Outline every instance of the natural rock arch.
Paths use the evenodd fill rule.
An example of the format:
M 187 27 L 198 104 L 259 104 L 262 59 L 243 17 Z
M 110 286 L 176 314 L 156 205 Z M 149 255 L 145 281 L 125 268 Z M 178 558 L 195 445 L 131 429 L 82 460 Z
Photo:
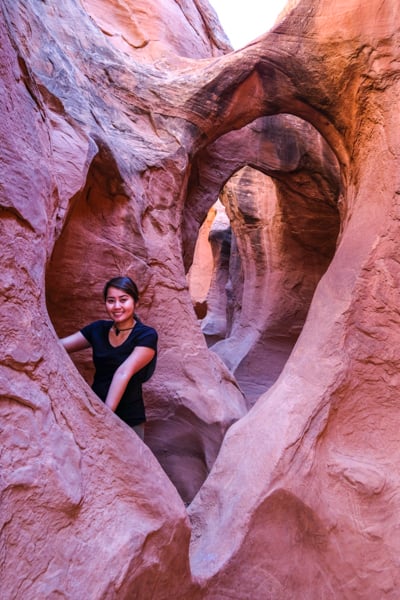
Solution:
M 244 282 L 236 273 L 236 301 L 241 307 L 236 311 L 225 338 L 211 345 L 212 350 L 220 356 L 235 375 L 240 364 L 239 378 L 243 381 L 260 378 L 261 370 L 268 379 L 264 390 L 271 385 L 279 374 L 303 325 L 316 286 L 333 256 L 340 227 L 338 204 L 341 186 L 339 169 L 335 156 L 315 129 L 297 118 L 287 115 L 261 118 L 239 131 L 224 135 L 195 157 L 184 210 L 183 235 L 188 242 L 184 247 L 186 264 L 191 258 L 195 231 L 212 202 L 219 195 L 226 207 L 237 242 L 244 269 Z M 209 312 L 204 323 L 205 331 L 214 332 L 223 325 L 223 315 L 218 314 L 221 309 L 214 297 L 215 317 Z M 268 184 L 261 173 L 272 176 L 275 184 Z M 230 277 L 213 277 L 219 286 Z M 210 290 L 212 296 L 225 293 L 223 289 Z M 253 353 L 258 344 L 262 358 Z M 252 364 L 258 368 L 252 373 Z M 212 325 L 216 318 L 216 329 Z

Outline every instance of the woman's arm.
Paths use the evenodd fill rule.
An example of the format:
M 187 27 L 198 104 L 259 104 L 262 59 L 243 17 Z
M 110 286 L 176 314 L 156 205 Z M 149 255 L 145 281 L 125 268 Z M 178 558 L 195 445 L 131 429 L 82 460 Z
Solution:
M 91 345 L 87 339 L 83 335 L 80 331 L 75 333 L 60 340 L 62 344 L 68 353 L 70 353 L 90 347 Z
M 151 348 L 142 346 L 137 346 L 129 356 L 119 367 L 115 372 L 106 398 L 105 404 L 114 412 L 118 406 L 118 405 L 131 377 L 150 362 L 155 355 L 155 351 Z

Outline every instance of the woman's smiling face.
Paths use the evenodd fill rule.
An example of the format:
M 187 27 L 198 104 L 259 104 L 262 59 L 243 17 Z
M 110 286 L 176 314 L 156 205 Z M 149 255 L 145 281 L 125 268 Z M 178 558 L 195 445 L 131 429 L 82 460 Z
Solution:
M 127 322 L 133 322 L 134 318 L 135 300 L 126 292 L 114 287 L 108 287 L 105 303 L 106 311 L 109 316 L 115 323 L 120 324 Z

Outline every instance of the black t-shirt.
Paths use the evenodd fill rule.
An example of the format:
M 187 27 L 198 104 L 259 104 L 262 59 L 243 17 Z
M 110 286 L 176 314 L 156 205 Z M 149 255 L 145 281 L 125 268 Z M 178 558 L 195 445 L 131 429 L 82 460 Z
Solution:
M 152 328 L 143 324 L 136 317 L 136 323 L 126 340 L 119 347 L 113 347 L 109 341 L 109 331 L 114 322 L 103 320 L 96 321 L 81 329 L 81 332 L 91 345 L 93 350 L 93 361 L 95 368 L 95 373 L 92 388 L 101 400 L 105 401 L 113 377 L 116 370 L 128 357 L 136 347 L 141 346 L 152 348 L 157 354 L 157 332 Z M 152 360 L 144 367 L 132 376 L 115 412 L 124 421 L 131 426 L 139 424 L 146 420 L 142 394 L 142 383 L 148 380 L 154 372 L 156 364 L 156 353 Z

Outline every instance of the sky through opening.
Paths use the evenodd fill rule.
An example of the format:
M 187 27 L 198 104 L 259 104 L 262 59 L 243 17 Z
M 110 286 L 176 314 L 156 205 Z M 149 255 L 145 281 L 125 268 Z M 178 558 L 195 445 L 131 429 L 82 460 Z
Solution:
M 220 22 L 232 45 L 236 49 L 241 48 L 260 35 L 268 31 L 273 25 L 277 17 L 287 3 L 287 0 L 208 0 L 218 15 Z

